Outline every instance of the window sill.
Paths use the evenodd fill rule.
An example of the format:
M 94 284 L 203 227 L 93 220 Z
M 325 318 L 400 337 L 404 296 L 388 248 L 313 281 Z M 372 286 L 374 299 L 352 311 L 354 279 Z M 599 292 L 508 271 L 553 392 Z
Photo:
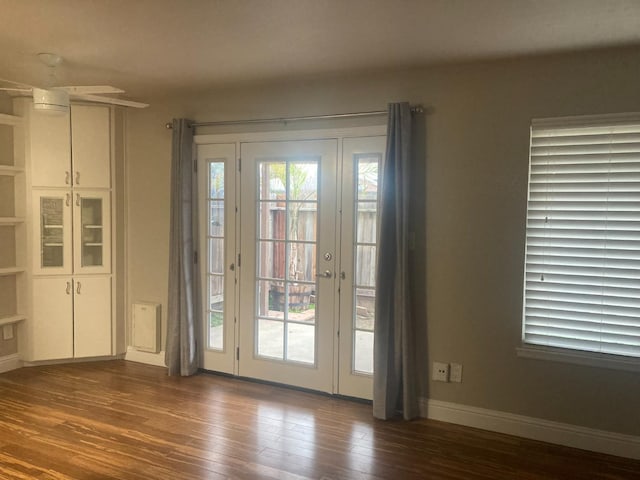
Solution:
M 628 357 L 590 352 L 584 352 L 552 347 L 528 345 L 524 345 L 515 349 L 519 357 L 552 361 L 582 365 L 634 372 L 640 372 L 640 358 Z

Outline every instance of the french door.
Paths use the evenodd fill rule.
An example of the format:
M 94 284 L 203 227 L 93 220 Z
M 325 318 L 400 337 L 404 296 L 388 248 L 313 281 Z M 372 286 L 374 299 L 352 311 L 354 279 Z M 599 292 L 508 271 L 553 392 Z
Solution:
M 231 136 L 196 136 L 200 190 L 201 251 L 206 253 L 206 267 L 203 272 L 203 293 L 205 300 L 205 341 L 204 368 L 248 377 L 363 398 L 371 398 L 372 392 L 376 239 L 378 168 L 384 154 L 385 138 L 381 127 L 327 133 L 322 131 L 282 134 L 247 135 L 225 143 Z

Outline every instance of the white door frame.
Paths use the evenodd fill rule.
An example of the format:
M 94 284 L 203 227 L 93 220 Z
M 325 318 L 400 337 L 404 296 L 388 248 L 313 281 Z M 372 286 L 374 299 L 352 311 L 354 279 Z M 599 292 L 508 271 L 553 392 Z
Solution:
M 339 140 L 354 137 L 362 137 L 383 136 L 387 134 L 387 125 L 373 125 L 375 126 L 299 130 L 265 132 L 255 132 L 212 134 L 200 134 L 194 136 L 194 146 L 213 144 L 236 144 L 236 154 L 240 154 L 240 143 L 262 142 L 335 139 Z M 340 341 L 338 336 L 340 315 L 340 302 L 335 302 L 334 325 L 333 358 L 333 393 L 338 393 L 339 365 L 339 345 Z M 341 265 L 341 233 L 340 228 L 336 228 L 335 249 L 335 265 Z M 239 231 L 241 220 L 236 217 L 236 252 L 240 251 L 240 238 Z M 238 174 L 233 186 L 236 190 L 235 199 L 237 207 L 240 193 L 238 188 L 239 180 Z M 342 164 L 342 142 L 338 141 L 338 160 Z M 235 270 L 239 285 L 242 277 L 242 265 Z M 340 282 L 336 280 L 334 288 L 334 296 L 338 298 Z M 238 321 L 232 327 L 235 333 L 235 338 L 238 339 Z M 233 374 L 238 375 L 238 362 L 234 361 Z M 235 297 L 234 304 L 237 309 L 241 300 Z M 238 157 L 238 170 L 242 162 Z M 200 258 L 206 258 L 203 250 Z

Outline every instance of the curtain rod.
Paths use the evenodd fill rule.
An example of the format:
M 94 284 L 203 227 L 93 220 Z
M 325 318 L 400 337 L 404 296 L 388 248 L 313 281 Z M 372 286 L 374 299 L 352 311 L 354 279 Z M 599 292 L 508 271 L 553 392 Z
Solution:
M 262 119 L 254 119 L 202 122 L 197 122 L 190 125 L 194 127 L 232 125 L 246 124 L 267 123 L 284 123 L 300 121 L 328 119 L 345 118 L 372 116 L 380 116 L 389 114 L 386 110 L 377 111 L 359 112 L 322 115 L 291 117 L 270 118 Z M 412 113 L 424 113 L 423 107 L 419 105 L 410 108 Z M 165 126 L 168 129 L 172 129 L 172 123 L 166 123 Z

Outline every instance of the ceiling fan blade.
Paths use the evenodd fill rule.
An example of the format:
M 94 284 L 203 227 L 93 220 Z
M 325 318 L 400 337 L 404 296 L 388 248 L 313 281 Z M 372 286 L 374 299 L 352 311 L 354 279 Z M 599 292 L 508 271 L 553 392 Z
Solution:
M 88 94 L 72 94 L 73 98 L 90 101 L 117 105 L 136 108 L 145 108 L 149 106 L 149 104 L 128 100 L 121 99 Z
M 32 92 L 32 89 L 30 88 L 22 88 L 4 87 L 0 87 L 0 91 L 19 92 L 23 92 L 25 93 Z
M 107 85 L 96 85 L 94 86 L 67 86 L 55 87 L 55 88 L 67 91 L 68 93 L 73 95 L 88 94 L 113 94 L 124 93 L 124 90 L 119 88 Z
M 7 83 L 12 85 L 16 85 L 20 87 L 27 88 L 33 88 L 33 86 L 22 82 L 18 82 L 14 81 L 8 79 L 0 78 L 0 83 Z

